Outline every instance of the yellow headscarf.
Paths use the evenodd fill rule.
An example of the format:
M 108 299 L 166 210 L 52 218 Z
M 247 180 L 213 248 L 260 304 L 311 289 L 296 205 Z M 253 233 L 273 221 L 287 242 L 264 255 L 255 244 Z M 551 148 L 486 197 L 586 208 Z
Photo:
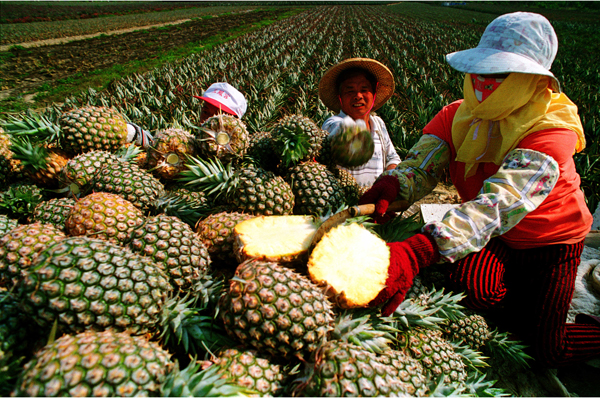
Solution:
M 480 103 L 475 96 L 470 74 L 466 74 L 463 87 L 464 101 L 459 107 L 453 121 L 452 130 L 452 137 L 457 153 L 456 160 L 465 163 L 465 179 L 475 173 L 478 163 L 492 162 L 499 166 L 507 153 L 516 147 L 521 140 L 531 133 L 550 128 L 565 128 L 576 132 L 578 136 L 576 151 L 579 152 L 585 148 L 585 138 L 582 125 L 577 112 L 577 106 L 563 93 L 553 93 L 549 88 L 549 76 L 516 73 L 511 73 L 485 101 Z

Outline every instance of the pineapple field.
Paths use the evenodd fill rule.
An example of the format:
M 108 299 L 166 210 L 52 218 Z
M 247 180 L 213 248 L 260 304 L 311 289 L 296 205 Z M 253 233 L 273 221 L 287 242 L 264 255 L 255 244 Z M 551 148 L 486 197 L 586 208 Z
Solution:
M 379 226 L 364 216 L 351 218 L 325 235 L 313 250 L 309 245 L 320 224 L 330 215 L 357 203 L 362 191 L 352 176 L 332 163 L 335 146 L 320 127 L 330 113 L 318 97 L 319 78 L 332 65 L 348 57 L 374 58 L 389 66 L 397 84 L 393 97 L 379 111 L 402 158 L 418 139 L 422 128 L 445 105 L 461 97 L 462 76 L 445 64 L 444 54 L 475 46 L 486 25 L 502 12 L 540 11 L 552 21 L 561 43 L 553 69 L 568 96 L 578 105 L 589 147 L 575 157 L 590 210 L 594 211 L 600 201 L 600 67 L 594 58 L 599 49 L 598 9 L 570 10 L 473 2 L 468 9 L 433 3 L 311 3 L 275 5 L 263 2 L 180 4 L 190 20 L 172 25 L 43 46 L 14 45 L 42 38 L 24 38 L 26 30 L 13 25 L 52 24 L 57 39 L 66 35 L 58 27 L 77 25 L 79 34 L 97 33 L 88 20 L 125 20 L 155 12 L 157 24 L 182 11 L 124 2 L 111 11 L 109 1 L 99 13 L 66 10 L 49 20 L 40 19 L 46 11 L 13 11 L 2 19 L 3 42 L 13 46 L 0 53 L 2 88 L 0 135 L 0 393 L 15 396 L 565 396 L 575 393 L 597 395 L 599 391 L 571 379 L 567 387 L 528 355 L 528 348 L 485 311 L 470 311 L 461 305 L 462 294 L 449 290 L 442 264 L 421 271 L 399 308 L 389 318 L 367 305 L 382 287 L 378 278 L 361 274 L 389 262 L 386 242 L 403 240 L 419 231 L 423 222 L 410 211 Z M 201 93 L 213 82 L 228 82 L 244 93 L 249 107 L 242 120 L 221 113 L 201 122 Z M 443 184 L 423 201 L 452 203 L 457 200 L 451 186 Z M 335 269 L 355 266 L 359 281 L 339 279 Z M 92 15 L 75 24 L 73 15 Z

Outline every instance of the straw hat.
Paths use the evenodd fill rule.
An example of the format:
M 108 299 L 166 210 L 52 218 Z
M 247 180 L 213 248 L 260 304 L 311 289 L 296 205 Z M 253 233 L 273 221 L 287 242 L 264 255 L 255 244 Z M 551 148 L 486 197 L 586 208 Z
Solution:
M 350 58 L 339 63 L 330 68 L 322 77 L 319 84 L 319 97 L 328 108 L 336 112 L 340 111 L 341 107 L 338 94 L 338 89 L 336 86 L 336 81 L 341 72 L 347 69 L 357 67 L 365 70 L 371 73 L 377 79 L 378 83 L 374 105 L 372 111 L 380 108 L 393 94 L 395 87 L 394 79 L 390 70 L 383 64 L 375 60 L 367 58 Z
M 487 27 L 483 34 L 477 47 L 447 54 L 446 59 L 450 66 L 461 72 L 479 74 L 519 73 L 544 75 L 552 78 L 552 87 L 554 92 L 560 92 L 560 86 L 559 82 L 550 70 L 558 49 L 558 41 L 557 36 L 550 22 L 543 16 L 539 14 L 526 12 L 515 12 L 502 15 L 493 20 Z

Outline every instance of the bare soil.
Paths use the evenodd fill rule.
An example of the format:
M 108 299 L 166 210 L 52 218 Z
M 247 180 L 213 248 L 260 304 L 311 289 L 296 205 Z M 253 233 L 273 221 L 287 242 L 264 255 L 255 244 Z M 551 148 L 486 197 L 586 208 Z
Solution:
M 111 32 L 89 38 L 73 37 L 66 44 L 62 38 L 45 43 L 36 43 L 42 45 L 12 46 L 2 57 L 0 64 L 1 98 L 22 94 L 47 84 L 51 86 L 61 79 L 65 79 L 78 73 L 85 74 L 115 65 L 156 58 L 157 53 L 176 49 L 192 43 L 198 43 L 208 38 L 239 27 L 255 24 L 265 19 L 275 18 L 289 9 L 284 7 L 273 9 L 227 15 L 204 19 L 197 19 L 153 26 L 147 29 L 136 28 L 132 31 L 120 32 Z

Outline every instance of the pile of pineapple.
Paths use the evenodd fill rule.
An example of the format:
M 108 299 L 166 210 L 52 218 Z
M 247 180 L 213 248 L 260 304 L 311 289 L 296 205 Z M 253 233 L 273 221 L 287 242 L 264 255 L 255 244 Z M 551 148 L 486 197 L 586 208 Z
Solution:
M 382 317 L 378 308 L 367 308 L 357 291 L 376 296 L 378 289 L 359 272 L 368 270 L 374 257 L 386 259 L 385 240 L 399 240 L 398 230 L 413 234 L 420 226 L 414 219 L 395 218 L 393 227 L 375 226 L 362 217 L 336 228 L 337 236 L 344 236 L 346 256 L 342 257 L 333 235 L 325 235 L 312 257 L 308 246 L 321 221 L 329 214 L 356 203 L 361 192 L 353 177 L 330 162 L 333 150 L 326 133 L 303 115 L 289 115 L 278 120 L 269 131 L 249 132 L 242 120 L 219 113 L 198 126 L 174 126 L 154 133 L 152 145 L 143 148 L 128 142 L 126 117 L 111 108 L 86 106 L 64 112 L 56 122 L 32 111 L 1 121 L 0 142 L 0 347 L 0 393 L 16 396 L 252 396 L 502 395 L 506 393 L 487 377 L 488 358 L 500 357 L 526 367 L 528 358 L 518 343 L 489 324 L 481 314 L 467 312 L 459 303 L 461 294 L 443 293 L 443 274 L 433 266 L 417 278 L 412 289 L 392 317 Z M 357 270 L 355 283 L 336 281 L 328 270 L 339 266 L 340 257 L 351 263 Z

